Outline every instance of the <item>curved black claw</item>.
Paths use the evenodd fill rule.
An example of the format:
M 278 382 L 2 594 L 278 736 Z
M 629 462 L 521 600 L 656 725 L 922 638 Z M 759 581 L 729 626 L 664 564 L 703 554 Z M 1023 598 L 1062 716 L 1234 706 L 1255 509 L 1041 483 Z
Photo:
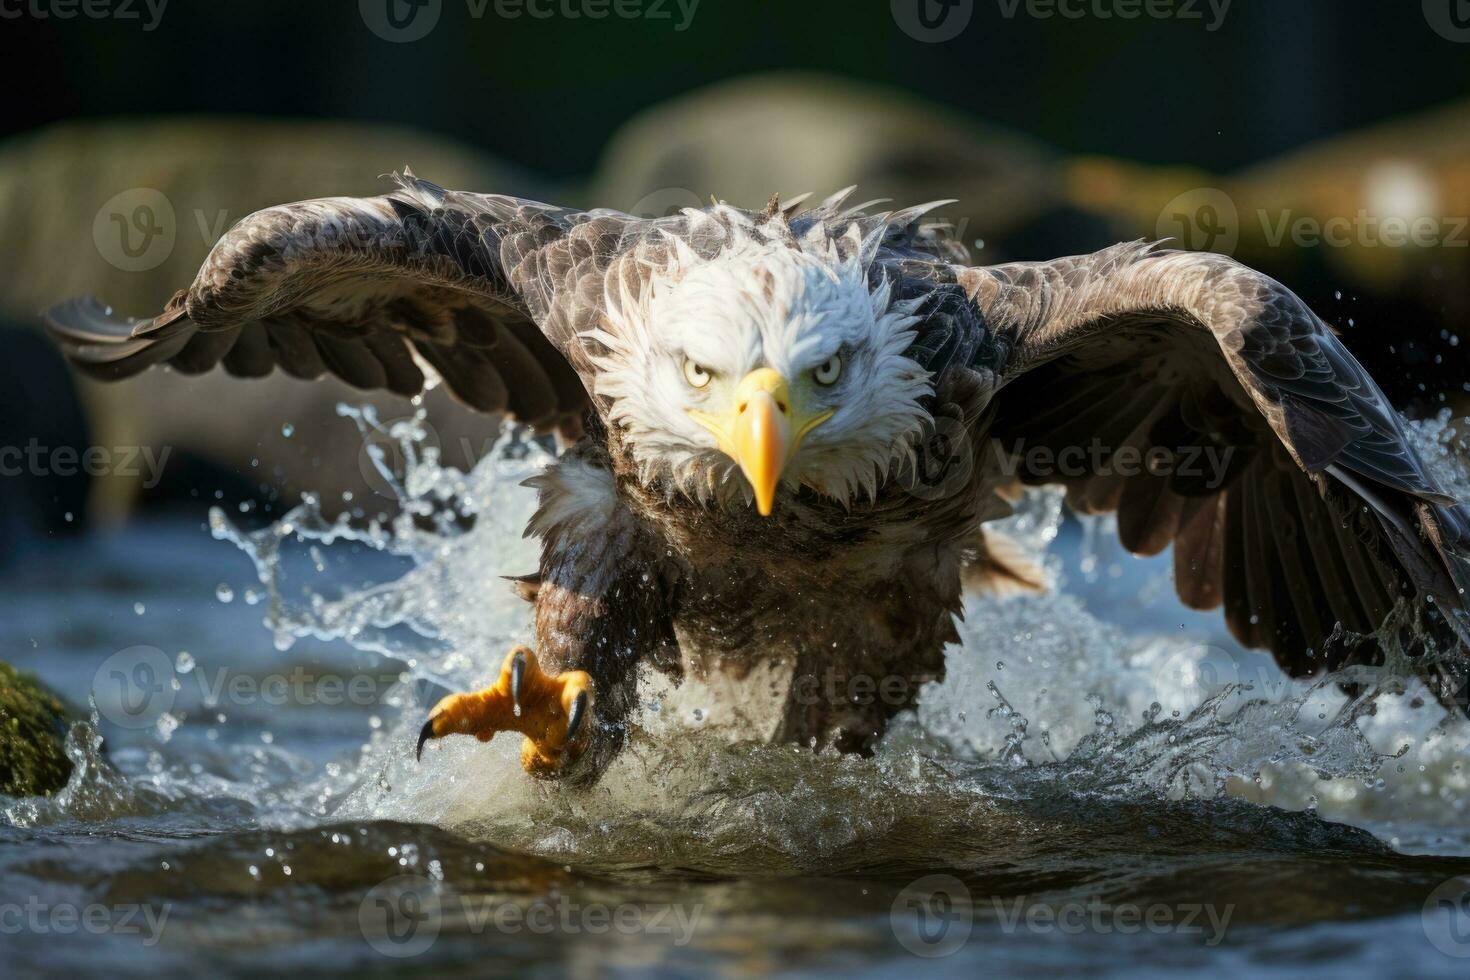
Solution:
M 516 651 L 511 667 L 511 687 L 513 710 L 516 717 L 520 717 L 522 712 L 521 703 L 521 695 L 524 673 L 526 665 L 525 651 Z
M 433 718 L 426 721 L 421 729 L 417 742 L 416 753 L 416 760 L 421 761 L 424 744 L 433 736 Z
M 570 710 L 565 740 L 568 744 L 575 738 L 584 720 L 588 699 L 586 691 L 582 691 L 576 695 Z

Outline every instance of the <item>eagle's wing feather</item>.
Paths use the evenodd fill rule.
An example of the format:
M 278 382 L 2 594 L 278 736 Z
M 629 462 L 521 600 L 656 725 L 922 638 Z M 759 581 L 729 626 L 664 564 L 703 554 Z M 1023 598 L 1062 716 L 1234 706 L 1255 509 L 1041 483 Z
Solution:
M 292 376 L 311 380 L 329 372 L 356 387 L 413 396 L 425 386 L 424 364 L 431 365 L 461 402 L 484 412 L 506 411 L 534 426 L 575 425 L 587 401 L 584 385 L 566 356 L 573 337 L 552 300 L 564 283 L 551 278 L 559 268 L 550 251 L 586 256 L 615 235 L 606 218 L 507 197 L 447 191 L 410 175 L 399 177 L 396 191 L 377 198 L 331 198 L 269 208 L 243 219 L 216 244 L 191 286 L 175 295 L 161 315 L 151 319 L 120 318 L 93 298 L 71 300 L 47 312 L 48 325 L 80 370 L 114 380 L 164 362 L 185 373 L 201 373 L 221 364 L 231 374 L 248 378 L 267 375 L 277 366 Z
M 1283 667 L 1298 675 L 1343 662 L 1345 652 L 1326 650 L 1336 623 L 1364 635 L 1377 629 L 1400 599 L 1428 607 L 1431 625 L 1463 650 L 1470 632 L 1465 590 L 1470 584 L 1470 514 L 1439 489 L 1384 395 L 1322 321 L 1284 286 L 1224 256 L 1174 251 L 1135 243 L 1052 262 L 958 269 L 956 275 L 1000 354 L 993 443 L 1029 483 L 1065 483 L 1071 503 L 1082 512 L 1117 512 L 1120 539 L 1133 552 L 1154 554 L 1173 543 L 1176 585 L 1183 601 L 1199 609 L 1224 605 L 1228 623 L 1242 643 L 1272 649 Z M 1441 695 L 1457 693 L 1464 678 L 1458 670 L 1436 667 Z M 1080 446 L 1084 463 L 1063 467 L 1059 453 Z M 1049 450 L 1045 468 L 1027 464 L 1026 449 Z M 1161 451 L 1152 470 L 1131 460 L 1155 447 Z

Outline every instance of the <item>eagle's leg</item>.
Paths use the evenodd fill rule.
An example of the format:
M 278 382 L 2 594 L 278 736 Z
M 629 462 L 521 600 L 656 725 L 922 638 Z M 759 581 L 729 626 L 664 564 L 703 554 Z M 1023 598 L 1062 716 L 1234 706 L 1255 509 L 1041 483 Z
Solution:
M 540 566 L 535 574 L 514 579 L 516 591 L 535 605 L 536 653 L 523 647 L 511 652 L 495 685 L 479 693 L 450 696 L 436 707 L 424 729 L 424 739 L 466 730 L 488 740 L 496 731 L 513 730 L 527 735 L 521 762 L 531 775 L 585 784 L 598 779 L 627 742 L 629 717 L 636 702 L 638 663 L 646 658 L 656 666 L 668 660 L 667 648 L 673 641 L 660 548 L 652 547 L 618 498 L 610 469 L 583 443 L 528 484 L 538 487 L 541 504 L 529 527 L 543 542 Z M 515 670 L 521 670 L 521 715 L 514 713 Z
M 519 645 L 508 654 L 496 684 L 477 692 L 453 694 L 439 700 L 419 734 L 418 753 L 427 740 L 453 734 L 470 734 L 485 742 L 501 731 L 514 731 L 523 734 L 522 764 L 528 773 L 541 778 L 556 778 L 564 765 L 572 762 L 587 748 L 586 721 L 592 707 L 592 682 L 588 674 L 578 670 L 553 675 L 544 673 L 531 649 Z

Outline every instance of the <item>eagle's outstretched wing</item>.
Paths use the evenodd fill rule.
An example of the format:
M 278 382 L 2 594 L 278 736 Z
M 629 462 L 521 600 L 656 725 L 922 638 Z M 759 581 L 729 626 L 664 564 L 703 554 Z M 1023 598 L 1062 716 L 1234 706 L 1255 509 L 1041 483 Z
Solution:
M 1341 664 L 1346 654 L 1327 643 L 1337 624 L 1362 635 L 1376 631 L 1400 600 L 1425 608 L 1431 629 L 1465 651 L 1470 630 L 1465 589 L 1470 586 L 1470 514 L 1442 492 L 1409 442 L 1402 422 L 1376 385 L 1322 321 L 1284 286 L 1228 258 L 1133 243 L 1058 261 L 955 270 L 999 353 L 992 445 L 1025 483 L 1064 483 L 1072 506 L 1083 512 L 1116 512 L 1122 543 L 1134 553 L 1155 554 L 1173 543 L 1176 587 L 1185 603 L 1203 610 L 1223 605 L 1232 632 L 1246 645 L 1272 649 L 1282 666 L 1298 676 Z M 1430 671 L 1442 697 L 1458 697 L 1464 672 L 1450 665 Z
M 147 320 L 117 317 L 95 299 L 72 300 L 55 307 L 46 316 L 49 327 L 81 370 L 106 379 L 126 377 L 165 362 L 186 373 L 204 372 L 221 363 L 231 375 L 258 378 L 278 367 L 294 377 L 312 379 L 329 372 L 356 387 L 413 396 L 424 387 L 423 364 L 431 365 L 460 401 L 479 411 L 506 411 L 536 427 L 576 426 L 588 396 L 569 355 L 577 325 L 565 295 L 577 292 L 580 276 L 593 276 L 600 291 L 602 266 L 631 217 L 607 212 L 585 213 L 507 197 L 448 191 L 405 173 L 394 192 L 375 198 L 331 198 L 269 208 L 243 219 L 216 244 L 191 286 L 175 295 L 161 315 Z

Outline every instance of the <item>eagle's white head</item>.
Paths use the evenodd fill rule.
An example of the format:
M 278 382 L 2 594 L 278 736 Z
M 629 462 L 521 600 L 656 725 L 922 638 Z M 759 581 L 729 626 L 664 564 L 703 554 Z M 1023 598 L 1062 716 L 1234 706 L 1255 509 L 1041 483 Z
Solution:
M 912 456 L 912 443 L 930 416 L 920 401 L 931 391 L 929 372 L 904 353 L 913 341 L 916 303 L 893 302 L 886 280 L 870 287 L 868 268 L 878 240 L 874 233 L 865 240 L 855 222 L 836 232 L 819 222 L 797 239 L 778 211 L 761 219 L 722 205 L 699 219 L 722 238 L 698 252 L 684 240 L 667 234 L 623 260 L 637 265 L 610 274 L 604 325 L 586 335 L 607 350 L 597 361 L 596 394 L 611 399 L 609 419 L 622 428 L 646 485 L 661 480 L 696 499 L 735 507 L 753 501 L 763 515 L 771 513 L 779 488 L 806 485 L 847 505 L 860 491 L 872 498 L 899 460 Z

